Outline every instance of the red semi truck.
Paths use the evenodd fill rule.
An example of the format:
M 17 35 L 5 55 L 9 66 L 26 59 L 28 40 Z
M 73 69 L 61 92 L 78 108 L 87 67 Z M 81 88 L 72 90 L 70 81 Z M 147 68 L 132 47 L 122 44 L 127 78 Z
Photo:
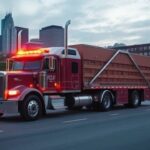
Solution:
M 64 97 L 64 106 L 70 109 L 86 107 L 95 110 L 101 110 L 105 111 L 110 110 L 113 105 L 122 104 L 127 104 L 133 107 L 137 107 L 146 99 L 150 99 L 150 57 L 130 53 L 123 51 L 117 51 L 89 45 L 79 44 L 81 45 L 73 45 L 68 48 L 67 53 L 63 47 L 57 47 L 45 48 L 30 50 L 21 50 L 14 56 L 7 60 L 7 71 L 4 72 L 0 71 L 0 111 L 1 115 L 7 112 L 18 112 L 27 120 L 33 120 L 37 119 L 49 109 L 54 109 L 53 101 L 54 102 L 58 101 L 50 98 L 51 96 L 56 95 Z

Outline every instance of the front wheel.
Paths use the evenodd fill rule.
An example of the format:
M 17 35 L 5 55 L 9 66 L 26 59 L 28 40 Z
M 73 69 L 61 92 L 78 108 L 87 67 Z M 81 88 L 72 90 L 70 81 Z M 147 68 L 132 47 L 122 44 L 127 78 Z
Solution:
M 42 104 L 40 98 L 36 95 L 31 95 L 27 96 L 24 100 L 24 101 L 21 102 L 20 111 L 21 116 L 26 120 L 36 120 L 41 116 L 42 112 Z

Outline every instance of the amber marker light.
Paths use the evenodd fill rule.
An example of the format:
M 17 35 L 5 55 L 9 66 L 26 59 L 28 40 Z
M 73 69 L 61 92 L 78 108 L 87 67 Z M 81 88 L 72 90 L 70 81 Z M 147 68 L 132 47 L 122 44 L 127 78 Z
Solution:
M 5 100 L 8 98 L 8 90 L 5 90 L 4 96 Z
M 17 53 L 17 55 L 21 56 L 24 55 L 29 55 L 38 54 L 42 54 L 49 53 L 49 50 L 47 49 L 42 48 L 44 49 L 31 50 L 25 50 L 27 51 L 23 50 L 19 50 Z

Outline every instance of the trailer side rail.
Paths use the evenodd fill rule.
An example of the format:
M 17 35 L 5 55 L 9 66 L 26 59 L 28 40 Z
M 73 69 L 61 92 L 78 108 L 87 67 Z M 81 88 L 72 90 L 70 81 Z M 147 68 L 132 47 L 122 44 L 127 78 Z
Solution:
M 98 72 L 97 74 L 96 72 L 96 74 L 90 81 L 88 85 L 91 85 L 103 72 L 109 65 L 118 55 L 118 54 L 122 53 L 128 55 L 128 56 L 133 63 L 134 65 L 141 75 L 143 79 L 144 79 L 150 89 L 150 83 L 146 78 L 143 72 L 142 72 L 140 68 L 135 61 L 129 52 L 125 52 L 125 51 L 118 50 L 111 58 Z

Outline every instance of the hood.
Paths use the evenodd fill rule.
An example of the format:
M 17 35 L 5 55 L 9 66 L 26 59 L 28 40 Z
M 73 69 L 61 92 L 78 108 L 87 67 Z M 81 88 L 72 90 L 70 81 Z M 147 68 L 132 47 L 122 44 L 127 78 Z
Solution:
M 37 82 L 37 77 L 38 73 L 36 72 L 32 72 L 16 71 L 9 71 L 5 73 L 7 78 L 7 85 L 8 89 L 11 89 L 17 86 L 24 85 L 22 86 L 30 87 L 30 85 L 35 83 L 36 80 Z

